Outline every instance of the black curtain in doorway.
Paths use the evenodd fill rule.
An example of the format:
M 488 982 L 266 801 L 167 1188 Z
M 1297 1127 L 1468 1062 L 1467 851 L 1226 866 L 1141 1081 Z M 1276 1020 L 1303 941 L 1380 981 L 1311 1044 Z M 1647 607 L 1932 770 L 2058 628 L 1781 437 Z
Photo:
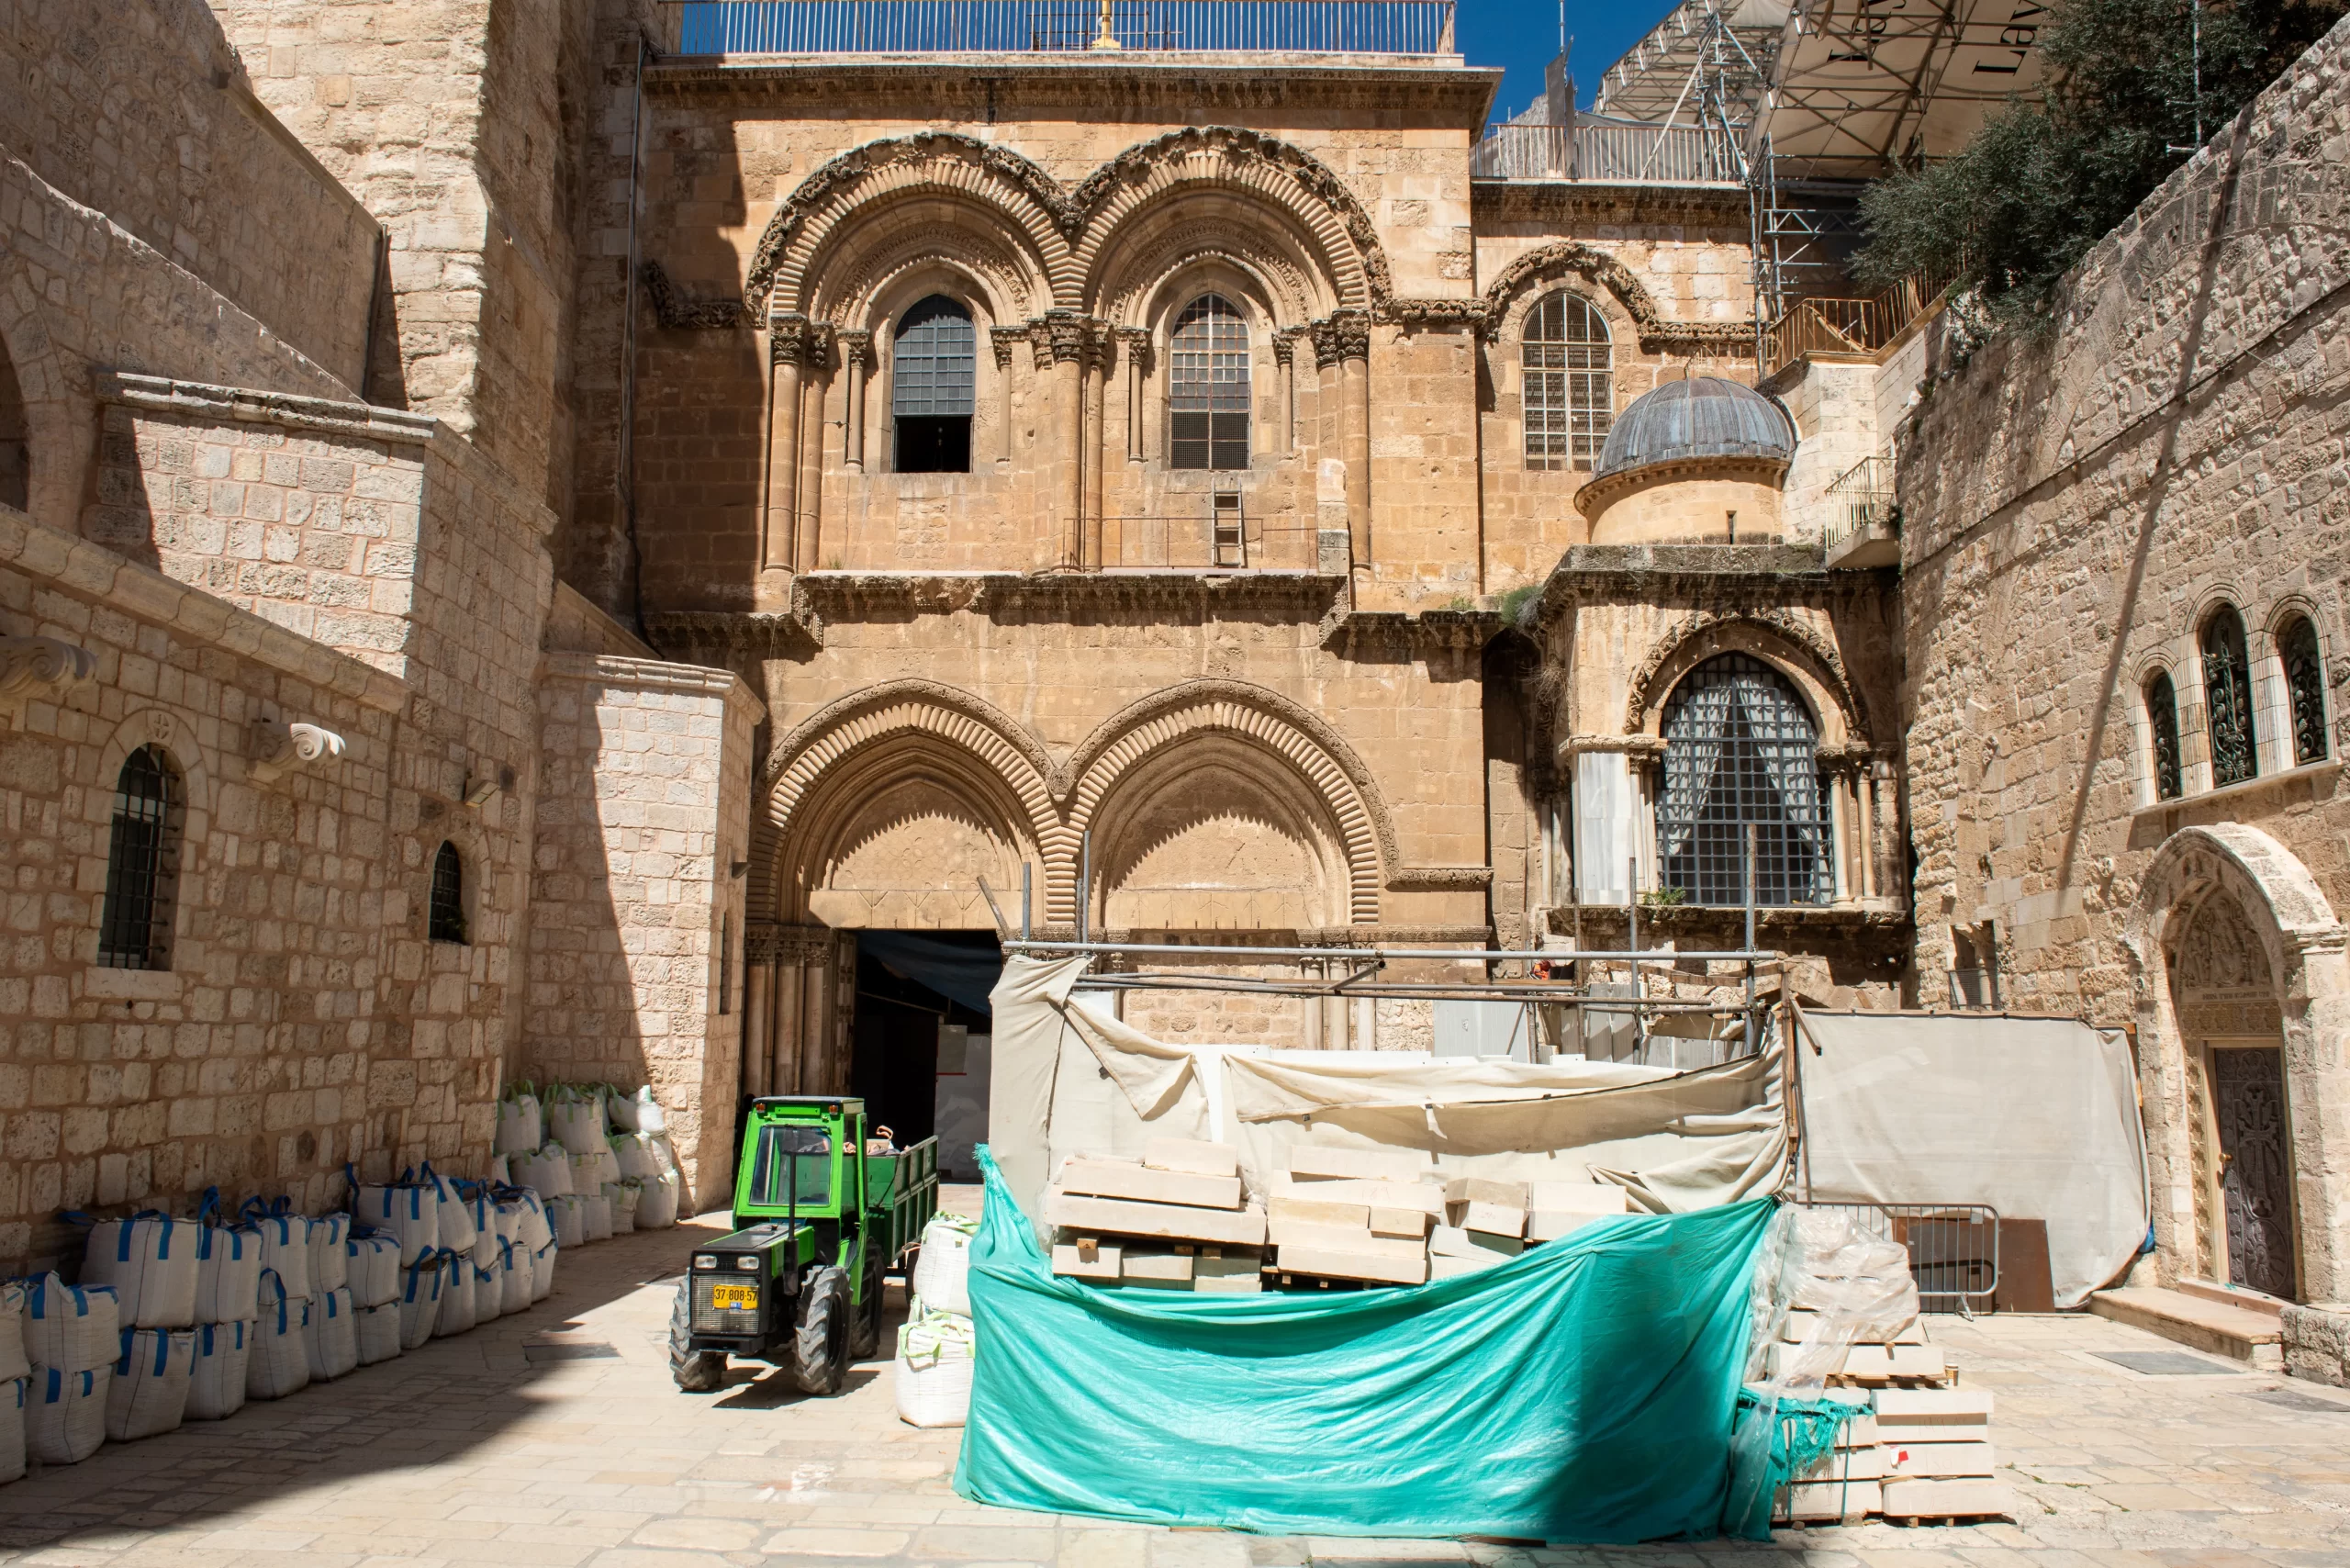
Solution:
M 987 1034 L 992 1025 L 987 1000 L 1001 971 L 1002 958 L 992 932 L 859 932 L 852 1092 L 865 1100 L 871 1122 L 890 1127 L 901 1146 L 933 1136 L 935 1127 L 938 1029 L 941 1024 L 962 1025 L 973 1034 Z

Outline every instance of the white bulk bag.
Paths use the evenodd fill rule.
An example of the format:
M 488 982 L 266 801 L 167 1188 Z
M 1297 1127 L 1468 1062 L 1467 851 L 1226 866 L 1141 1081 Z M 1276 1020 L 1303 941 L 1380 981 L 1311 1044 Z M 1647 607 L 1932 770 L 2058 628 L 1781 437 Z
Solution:
M 615 1134 L 607 1141 L 618 1165 L 621 1179 L 646 1180 L 661 1175 L 661 1166 L 654 1151 L 654 1139 L 648 1135 L 638 1133 Z
M 197 1282 L 195 1320 L 199 1324 L 239 1322 L 253 1318 L 257 1309 L 263 1240 L 258 1226 L 240 1223 L 203 1226 L 197 1239 Z
M 532 1275 L 531 1300 L 534 1303 L 544 1299 L 551 1294 L 555 1262 L 559 1250 L 558 1243 L 551 1239 L 533 1250 L 532 1257 Z
M 622 1181 L 604 1183 L 601 1195 L 608 1204 L 613 1236 L 631 1234 L 634 1228 L 634 1216 L 642 1189 L 637 1182 Z
M 974 1364 L 972 1327 L 968 1316 L 929 1311 L 901 1327 L 893 1377 L 897 1412 L 902 1420 L 920 1428 L 964 1426 L 968 1416 Z
M 475 1310 L 476 1326 L 490 1322 L 502 1315 L 506 1279 L 502 1256 L 486 1266 L 476 1261 L 474 1265 L 476 1296 Z
M 643 1230 L 670 1228 L 676 1224 L 678 1211 L 679 1182 L 677 1176 L 664 1172 L 643 1182 L 634 1221 L 637 1229 Z
M 501 1243 L 502 1286 L 499 1314 L 509 1315 L 525 1310 L 532 1304 L 534 1275 L 530 1250 L 517 1241 L 504 1239 Z
M 11 1482 L 23 1476 L 27 1467 L 26 1407 L 30 1380 L 28 1375 L 10 1380 L 0 1380 L 0 1483 Z
M 96 1451 L 105 1439 L 106 1394 L 112 1369 L 110 1363 L 93 1370 L 68 1372 L 58 1368 L 36 1366 L 26 1402 L 27 1445 L 31 1456 L 50 1464 L 76 1464 Z
M 0 1282 L 0 1384 L 30 1376 L 29 1359 L 25 1349 L 24 1324 L 26 1287 L 21 1282 Z
M 545 1108 L 549 1135 L 567 1151 L 574 1154 L 599 1152 L 605 1150 L 606 1123 L 602 1088 L 589 1088 L 569 1085 L 557 1086 Z
M 579 1204 L 584 1227 L 584 1239 L 589 1243 L 610 1238 L 613 1234 L 610 1203 L 599 1192 L 591 1195 L 584 1195 L 576 1200 Z
M 497 1206 L 487 1183 L 467 1183 L 464 1201 L 468 1217 L 475 1228 L 475 1238 L 470 1249 L 477 1262 L 485 1261 L 485 1255 L 495 1251 Z
M 405 1266 L 400 1308 L 400 1332 L 403 1350 L 420 1350 L 434 1334 L 446 1272 L 442 1254 L 436 1251 L 429 1257 Z
M 575 1154 L 568 1157 L 569 1189 L 574 1194 L 585 1197 L 599 1194 L 605 1180 L 617 1180 L 617 1162 L 608 1148 L 590 1154 Z
M 314 1295 L 349 1286 L 347 1245 L 352 1230 L 352 1216 L 340 1212 L 312 1218 L 310 1227 L 310 1282 Z
M 655 1097 L 652 1088 L 648 1085 L 640 1089 L 631 1101 L 631 1118 L 625 1125 L 636 1132 L 651 1135 L 666 1133 L 666 1114 Z M 616 1113 L 612 1117 L 616 1125 L 621 1125 Z M 608 1112 L 612 1110 L 612 1103 L 608 1102 Z
M 470 1331 L 476 1324 L 476 1272 L 468 1256 L 445 1248 L 441 1254 L 445 1277 L 440 1296 L 439 1312 L 431 1334 L 434 1338 L 451 1337 Z
M 677 1159 L 670 1138 L 666 1132 L 647 1134 L 653 1140 L 653 1152 L 662 1170 L 666 1173 L 681 1176 L 681 1169 Z
M 375 1234 L 353 1238 L 345 1243 L 347 1277 L 354 1306 L 362 1310 L 397 1303 L 401 1290 L 401 1255 L 398 1242 L 389 1235 Z
M 490 1165 L 489 1183 L 501 1187 L 510 1185 L 512 1182 L 511 1170 L 509 1156 L 503 1153 L 493 1156 Z
M 497 1238 L 503 1242 L 520 1240 L 524 1221 L 524 1206 L 509 1191 L 492 1205 L 492 1228 Z
M 119 1308 L 114 1290 L 105 1286 L 68 1286 L 53 1272 L 28 1280 L 24 1298 L 23 1334 L 26 1353 L 33 1365 L 73 1372 L 109 1368 L 119 1351 Z M 44 1396 L 36 1389 L 35 1400 Z
M 250 1399 L 269 1400 L 285 1397 L 306 1387 L 310 1380 L 305 1333 L 310 1303 L 291 1295 L 274 1270 L 264 1270 L 260 1287 L 261 1313 L 249 1337 L 246 1391 Z
M 357 1219 L 375 1231 L 391 1235 L 398 1243 L 402 1265 L 409 1265 L 437 1251 L 440 1245 L 438 1190 L 436 1186 L 406 1180 L 387 1185 L 367 1185 L 358 1188 Z
M 427 1183 L 436 1188 L 439 1195 L 439 1243 L 442 1248 L 464 1252 L 470 1249 L 476 1238 L 476 1227 L 466 1202 L 456 1183 L 435 1174 L 428 1162 L 423 1168 L 422 1174 Z
M 113 1368 L 106 1406 L 105 1430 L 109 1441 L 131 1441 L 174 1430 L 181 1426 L 189 1397 L 196 1337 L 193 1329 L 131 1328 L 121 1333 L 122 1352 Z
M 198 1283 L 199 1225 L 148 1210 L 128 1218 L 97 1222 L 87 1238 L 80 1282 L 115 1288 L 124 1327 L 184 1327 L 194 1324 Z
M 280 1199 L 278 1212 L 265 1211 L 257 1198 L 247 1203 L 241 1217 L 259 1226 L 262 1237 L 261 1259 L 263 1271 L 275 1272 L 288 1298 L 297 1300 L 308 1299 L 314 1292 L 310 1276 L 309 1218 L 283 1209 L 285 1200 Z
M 587 1240 L 585 1200 L 576 1196 L 565 1195 L 549 1200 L 546 1206 L 546 1214 L 554 1242 L 563 1248 L 583 1246 Z
M 520 1085 L 498 1104 L 493 1149 L 498 1155 L 520 1154 L 536 1149 L 544 1138 L 540 1103 L 528 1082 Z
M 185 1415 L 187 1419 L 222 1419 L 235 1413 L 245 1405 L 250 1349 L 256 1324 L 247 1321 L 207 1323 L 194 1330 L 194 1359 Z
M 358 1365 L 355 1312 L 348 1287 L 322 1293 L 310 1303 L 304 1331 L 304 1348 L 311 1382 L 329 1382 L 346 1374 Z
M 517 1212 L 517 1223 L 513 1239 L 532 1251 L 553 1239 L 553 1230 L 548 1220 L 544 1201 L 537 1192 L 520 1188 L 512 1200 Z
M 942 1312 L 968 1316 L 970 1310 L 968 1290 L 968 1249 L 977 1223 L 962 1216 L 941 1214 L 934 1217 L 923 1228 L 920 1250 L 908 1288 L 924 1305 Z
M 375 1306 L 354 1308 L 356 1357 L 358 1366 L 367 1366 L 395 1358 L 402 1353 L 401 1306 L 397 1302 Z
M 537 1191 L 544 1199 L 570 1195 L 574 1190 L 571 1181 L 570 1155 L 558 1144 L 550 1141 L 533 1155 L 518 1157 L 512 1162 L 517 1184 Z

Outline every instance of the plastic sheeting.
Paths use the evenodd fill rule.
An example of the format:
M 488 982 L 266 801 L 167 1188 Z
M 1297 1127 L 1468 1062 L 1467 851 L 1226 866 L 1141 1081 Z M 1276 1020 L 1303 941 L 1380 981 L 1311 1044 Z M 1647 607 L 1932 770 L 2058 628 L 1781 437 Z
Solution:
M 1069 999 L 1088 959 L 1036 960 L 1012 956 L 997 990 L 989 1140 L 1007 1184 L 1026 1213 L 1038 1213 L 1049 1171 L 1071 1153 L 1133 1155 L 1154 1135 L 1234 1142 L 1250 1189 L 1262 1193 L 1295 1143 L 1427 1150 L 1437 1173 L 1522 1181 L 1612 1181 L 1626 1188 L 1636 1208 L 1684 1213 L 1761 1194 L 1779 1184 L 1786 1149 L 1778 1048 L 1772 1039 L 1760 1053 L 1698 1072 L 1599 1062 L 1522 1063 L 1495 1058 L 1437 1059 L 1407 1053 L 1258 1051 L 1167 1044 Z
M 968 1281 L 980 1348 L 956 1488 L 976 1501 L 1046 1512 L 1275 1532 L 1360 1536 L 1485 1535 L 1608 1543 L 1715 1535 L 1724 1522 L 1733 1417 L 1749 1340 L 1751 1280 L 1775 1204 L 1754 1200 L 1689 1214 L 1615 1217 L 1474 1273 L 1407 1289 L 1227 1297 L 1100 1289 L 1054 1275 L 1002 1171 L 982 1149 L 988 1196 Z
M 1802 1012 L 1798 1015 L 1803 1042 L 1795 1076 L 1801 1103 L 1797 1190 L 1813 1202 L 1988 1204 L 2004 1217 L 2044 1220 L 2055 1305 L 2075 1307 L 2125 1269 L 2145 1240 L 2149 1221 L 2143 1146 L 2129 1048 L 2122 1036 L 2076 1020 L 2020 1018 L 1991 1014 L 1870 1014 Z

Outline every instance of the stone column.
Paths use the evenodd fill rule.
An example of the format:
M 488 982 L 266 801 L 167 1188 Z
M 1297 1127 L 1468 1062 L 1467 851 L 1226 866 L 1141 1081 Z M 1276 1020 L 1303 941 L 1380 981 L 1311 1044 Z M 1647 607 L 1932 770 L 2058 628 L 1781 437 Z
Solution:
M 995 460 L 1007 463 L 1012 456 L 1013 431 L 1014 412 L 1013 386 L 1012 370 L 1015 345 L 1028 337 L 1028 329 L 1024 327 L 992 327 L 989 332 L 999 378 L 1000 398 L 1000 414 Z
M 1085 546 L 1082 564 L 1097 570 L 1105 565 L 1106 386 L 1114 360 L 1115 338 L 1105 323 L 1089 322 L 1087 350 L 1083 366 L 1085 394 L 1081 458 L 1084 474 Z
M 845 467 L 861 471 L 864 465 L 864 444 L 867 385 L 871 355 L 871 332 L 863 329 L 840 332 L 837 339 L 845 370 L 845 394 L 844 462 Z
M 822 415 L 833 367 L 831 330 L 820 323 L 810 324 L 802 376 L 802 409 L 799 423 L 800 474 L 795 495 L 795 529 L 799 541 L 799 571 L 812 571 L 821 567 L 821 505 L 822 462 Z
M 800 398 L 803 363 L 807 348 L 809 324 L 804 315 L 783 313 L 769 318 L 771 378 L 768 420 L 768 465 L 760 559 L 761 570 L 792 570 L 799 557 L 794 524 L 799 468 Z
M 1870 899 L 1877 898 L 1882 868 L 1879 864 L 1879 822 L 1880 801 L 1878 778 L 1883 763 L 1863 763 L 1862 771 L 1863 854 L 1862 862 L 1863 896 Z
M 774 990 L 773 1029 L 767 1043 L 770 1053 L 769 1079 L 777 1094 L 800 1093 L 800 1037 L 803 1025 L 804 973 L 800 965 L 795 958 L 777 963 Z
M 753 943 L 746 937 L 741 1075 L 744 1094 L 755 1099 L 771 1092 L 770 1066 L 772 964 L 752 961 Z
M 1040 369 L 1049 368 L 1053 428 L 1057 436 L 1056 460 L 1050 494 L 1058 514 L 1058 565 L 1073 567 L 1084 566 L 1083 467 L 1084 364 L 1088 348 L 1085 319 L 1071 311 L 1055 310 L 1041 322 Z
M 1275 331 L 1270 341 L 1278 366 L 1278 422 L 1273 450 L 1282 455 L 1293 452 L 1295 444 L 1294 338 L 1286 331 Z
M 1127 459 L 1132 465 L 1145 461 L 1146 395 L 1145 373 L 1148 342 L 1148 330 L 1138 327 L 1119 327 L 1115 332 L 1122 348 L 1127 396 Z
M 1838 902 L 1849 901 L 1854 879 L 1852 872 L 1852 854 L 1851 833 L 1852 813 L 1848 807 L 1849 776 L 1841 765 L 1828 772 L 1832 872 L 1833 878 L 1832 901 Z
M 1371 564 L 1369 348 L 1370 319 L 1367 312 L 1351 310 L 1335 313 L 1331 320 L 1337 333 L 1342 384 L 1346 492 L 1353 567 L 1358 571 L 1367 570 Z

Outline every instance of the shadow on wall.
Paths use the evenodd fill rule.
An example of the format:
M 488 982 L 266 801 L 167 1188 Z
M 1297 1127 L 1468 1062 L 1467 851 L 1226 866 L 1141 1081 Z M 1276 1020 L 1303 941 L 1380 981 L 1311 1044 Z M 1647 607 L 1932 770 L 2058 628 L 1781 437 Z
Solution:
M 0 504 L 24 511 L 29 505 L 29 447 L 28 430 L 21 386 L 4 342 L 0 344 Z

